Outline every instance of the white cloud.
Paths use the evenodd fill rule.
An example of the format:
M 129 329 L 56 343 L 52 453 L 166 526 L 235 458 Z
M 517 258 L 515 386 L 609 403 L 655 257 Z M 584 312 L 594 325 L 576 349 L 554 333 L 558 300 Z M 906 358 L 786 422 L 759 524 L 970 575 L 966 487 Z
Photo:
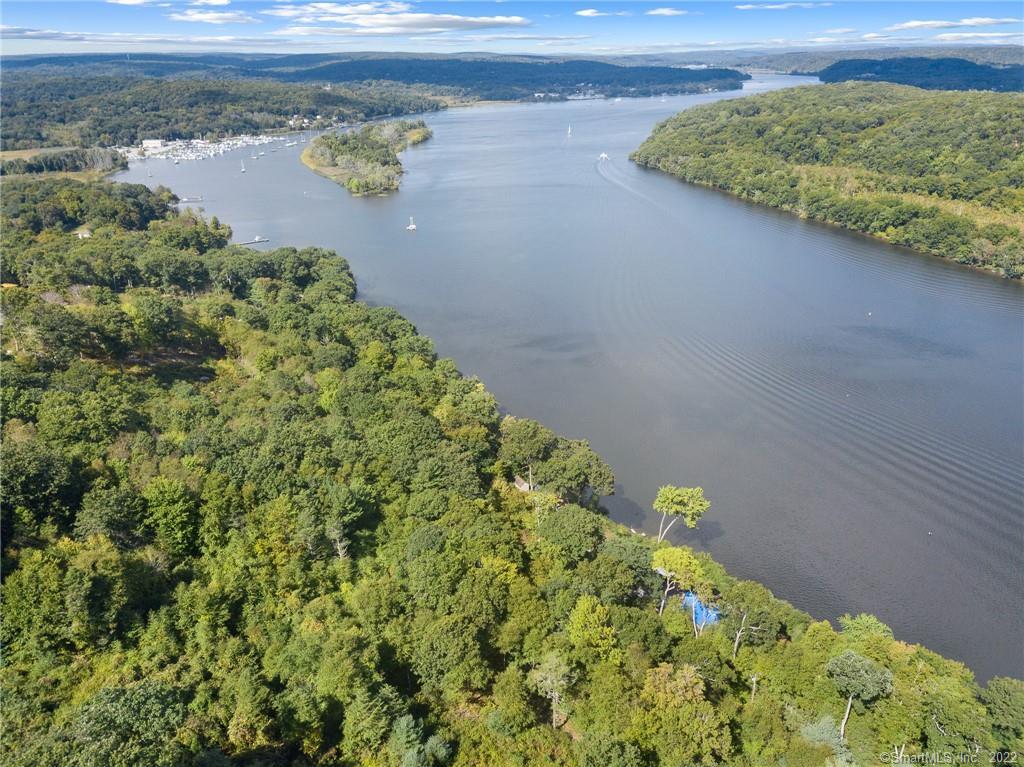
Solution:
M 191 0 L 190 5 L 195 6 L 226 6 L 230 4 L 231 0 Z
M 1009 24 L 1020 24 L 1022 19 L 1012 18 L 973 17 L 957 20 L 913 20 L 894 25 L 886 28 L 887 31 L 892 31 L 918 29 L 935 29 L 968 27 L 989 26 Z
M 806 9 L 831 6 L 832 2 L 784 2 L 778 3 L 743 4 L 735 6 L 736 9 L 743 10 L 785 10 L 797 8 Z
M 662 7 L 646 11 L 644 15 L 655 16 L 678 16 L 687 15 L 691 12 L 685 10 L 668 7 Z
M 368 15 L 407 12 L 413 9 L 411 5 L 405 2 L 373 1 L 360 3 L 315 2 L 298 4 L 279 4 L 270 9 L 260 12 L 267 15 L 289 18 L 304 22 L 313 21 L 328 21 L 356 15 Z
M 414 19 L 389 17 L 390 24 L 380 23 L 375 19 L 370 23 L 341 27 L 292 25 L 275 31 L 271 34 L 283 36 L 294 35 L 302 37 L 315 36 L 396 36 L 414 34 L 425 35 L 435 35 L 455 31 L 493 27 L 528 25 L 529 21 L 520 17 L 466 17 L 447 14 L 409 14 L 418 17 Z
M 288 19 L 291 25 L 273 33 L 279 35 L 322 36 L 387 36 L 409 34 L 431 34 L 487 28 L 529 26 L 530 20 L 520 16 L 463 16 L 459 14 L 415 12 L 409 3 L 371 0 L 371 2 L 350 3 L 319 2 L 288 5 L 278 5 L 261 13 Z
M 106 0 L 107 3 L 114 4 L 130 6 L 137 6 L 146 5 L 149 0 Z
M 862 35 L 861 39 L 866 41 L 885 40 L 890 38 L 890 36 L 878 33 L 868 33 Z
M 168 18 L 175 21 L 207 23 L 212 24 L 235 24 L 256 23 L 260 21 L 240 11 L 208 11 L 191 8 L 183 11 L 169 14 Z
M 429 42 L 433 45 L 457 45 L 510 42 L 532 42 L 539 46 L 576 45 L 581 41 L 591 39 L 591 35 L 555 35 L 508 33 L 486 33 L 482 34 L 462 34 L 439 36 L 408 37 L 412 40 Z
M 144 46 L 162 44 L 207 47 L 214 45 L 234 45 L 239 44 L 247 46 L 272 44 L 279 45 L 279 40 L 269 40 L 265 37 L 213 36 L 113 32 L 71 32 L 0 25 L 0 39 L 16 40 L 73 42 Z
M 1006 32 L 1002 33 L 994 32 L 971 32 L 967 33 L 945 33 L 937 35 L 932 39 L 946 42 L 965 41 L 1009 42 L 1024 39 L 1024 34 L 1017 32 Z
M 826 29 L 824 34 L 834 34 L 838 35 L 849 34 L 857 32 L 857 28 L 835 28 L 831 29 Z
M 465 35 L 455 38 L 446 38 L 446 40 L 455 40 L 467 42 L 490 42 L 510 40 L 549 42 L 571 41 L 589 39 L 591 35 L 553 35 L 531 34 L 501 33 L 491 34 Z
M 575 15 L 588 18 L 611 16 L 628 16 L 633 15 L 628 11 L 624 11 L 606 12 L 591 8 L 580 10 L 575 12 Z

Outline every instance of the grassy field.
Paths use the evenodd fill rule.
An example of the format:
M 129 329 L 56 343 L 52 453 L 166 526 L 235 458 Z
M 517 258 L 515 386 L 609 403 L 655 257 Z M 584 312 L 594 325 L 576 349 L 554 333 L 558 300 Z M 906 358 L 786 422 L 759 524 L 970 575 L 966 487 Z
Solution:
M 45 151 L 55 151 L 62 148 L 32 148 L 28 149 L 8 150 L 0 150 L 0 162 L 8 160 L 21 159 L 28 159 Z

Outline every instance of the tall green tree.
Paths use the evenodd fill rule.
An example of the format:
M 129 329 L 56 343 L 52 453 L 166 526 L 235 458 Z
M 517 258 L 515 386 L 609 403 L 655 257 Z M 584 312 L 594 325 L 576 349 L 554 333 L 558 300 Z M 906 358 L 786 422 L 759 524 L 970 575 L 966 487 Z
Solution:
M 554 432 L 535 421 L 529 419 L 506 416 L 500 423 L 501 441 L 498 456 L 517 474 L 525 474 L 530 488 L 534 488 L 534 467 L 547 458 L 557 441 L 557 437 Z
M 840 727 L 840 737 L 845 739 L 845 732 L 855 698 L 866 707 L 879 698 L 888 696 L 893 691 L 893 677 L 891 671 L 880 666 L 876 663 L 851 650 L 847 650 L 831 659 L 826 665 L 826 673 L 836 687 L 837 691 L 847 699 L 845 710 Z
M 565 715 L 562 709 L 562 703 L 568 688 L 574 679 L 568 665 L 556 651 L 548 651 L 543 658 L 528 674 L 528 679 L 536 691 L 548 700 L 551 708 L 551 723 L 553 727 L 559 727 L 565 722 Z
M 731 658 L 735 660 L 741 645 L 762 645 L 774 641 L 782 629 L 782 621 L 776 611 L 772 609 L 772 596 L 768 590 L 759 584 L 746 581 L 739 581 L 723 595 L 723 626 L 733 638 Z
M 671 528 L 679 518 L 683 519 L 685 525 L 689 528 L 696 528 L 698 522 L 710 507 L 710 503 L 704 496 L 703 489 L 699 487 L 689 488 L 668 485 L 660 487 L 652 508 L 661 514 L 657 542 L 663 541 Z M 665 523 L 669 515 L 676 517 L 666 525 Z
M 705 579 L 703 568 L 694 555 L 687 549 L 676 547 L 665 547 L 655 551 L 652 560 L 652 568 L 664 578 L 664 588 L 659 607 L 659 614 L 663 614 L 669 594 L 676 589 L 692 590 L 699 583 Z

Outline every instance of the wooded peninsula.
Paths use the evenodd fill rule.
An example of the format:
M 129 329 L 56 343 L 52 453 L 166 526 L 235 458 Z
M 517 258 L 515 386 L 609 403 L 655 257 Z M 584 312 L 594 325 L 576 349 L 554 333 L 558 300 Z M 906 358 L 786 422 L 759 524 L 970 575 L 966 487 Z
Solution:
M 229 227 L 176 209 L 168 189 L 63 179 L 12 179 L 3 188 L 2 403 L 5 488 L 0 506 L 3 544 L 3 724 L 0 747 L 4 764 L 130 767 L 190 765 L 428 767 L 729 765 L 740 767 L 872 764 L 898 744 L 904 757 L 939 752 L 1001 762 L 1024 750 L 1024 682 L 997 677 L 982 688 L 964 665 L 902 641 L 872 615 L 843 616 L 836 627 L 797 610 L 756 583 L 735 579 L 705 553 L 628 531 L 605 517 L 599 498 L 614 491 L 613 471 L 584 441 L 560 436 L 533 420 L 503 415 L 480 381 L 465 377 L 395 310 L 360 303 L 348 263 L 332 251 L 283 247 L 265 252 L 229 245 Z M 700 489 L 665 486 L 654 505 L 664 524 L 697 525 L 715 509 Z M 742 103 L 715 104 L 725 127 Z
M 359 129 L 320 135 L 302 152 L 301 160 L 307 167 L 343 186 L 355 195 L 380 194 L 398 190 L 403 169 L 398 154 L 407 147 L 424 142 L 432 136 L 432 131 L 423 120 L 402 120 L 370 124 Z
M 1024 134 L 1024 94 L 934 91 L 881 83 L 844 83 L 784 90 L 691 108 L 660 124 L 632 157 L 639 164 L 667 172 L 689 182 L 716 187 L 753 201 L 878 237 L 890 242 L 1018 278 L 1024 275 L 1024 198 L 1021 138 Z

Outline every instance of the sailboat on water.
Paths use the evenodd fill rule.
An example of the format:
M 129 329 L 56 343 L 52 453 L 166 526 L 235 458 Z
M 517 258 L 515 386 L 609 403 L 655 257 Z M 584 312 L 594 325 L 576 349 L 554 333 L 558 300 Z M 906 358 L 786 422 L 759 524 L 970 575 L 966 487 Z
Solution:
M 409 223 L 406 227 L 406 231 L 416 231 L 417 227 L 412 216 L 410 216 Z
M 572 131 L 571 124 L 569 124 L 567 134 L 567 138 L 571 138 L 572 136 Z
M 246 171 L 245 165 L 244 164 L 244 160 L 242 160 L 241 163 L 241 173 L 245 173 Z

